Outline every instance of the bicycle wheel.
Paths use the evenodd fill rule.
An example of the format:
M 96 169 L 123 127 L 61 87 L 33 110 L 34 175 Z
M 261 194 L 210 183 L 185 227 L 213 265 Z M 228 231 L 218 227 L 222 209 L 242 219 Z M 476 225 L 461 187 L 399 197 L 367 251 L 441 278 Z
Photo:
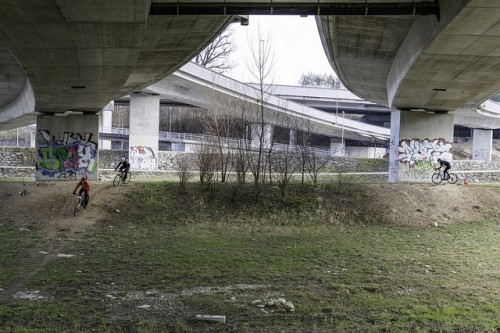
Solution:
M 122 179 L 121 176 L 121 174 L 117 174 L 119 175 L 116 175 L 113 181 L 113 184 L 115 187 L 119 185 Z
M 81 203 L 82 205 L 81 199 L 78 199 L 75 204 L 74 212 L 74 216 L 77 216 L 81 211 Z
M 458 179 L 457 175 L 452 173 L 453 174 L 450 174 L 448 179 L 447 180 L 450 184 L 454 184 L 456 183 Z
M 434 173 L 431 178 L 431 179 L 434 184 L 438 184 L 441 183 L 442 179 L 440 173 Z
M 131 178 L 131 173 L 129 172 L 128 171 L 127 176 L 124 182 L 126 184 L 128 184 L 130 182 Z

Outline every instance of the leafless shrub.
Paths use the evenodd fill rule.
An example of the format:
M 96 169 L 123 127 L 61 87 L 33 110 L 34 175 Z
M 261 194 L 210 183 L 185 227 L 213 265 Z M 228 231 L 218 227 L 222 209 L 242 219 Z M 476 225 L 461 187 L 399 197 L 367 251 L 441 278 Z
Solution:
M 182 189 L 185 189 L 186 187 L 187 182 L 194 176 L 191 168 L 193 164 L 191 155 L 185 154 L 184 155 L 178 156 L 177 157 L 174 162 L 174 166 L 173 166 L 176 171 L 177 175 L 179 178 L 179 182 Z
M 278 151 L 274 151 L 271 156 L 273 169 L 272 177 L 275 179 L 280 192 L 281 197 L 283 202 L 286 201 L 287 189 L 289 185 L 294 173 L 298 170 L 298 166 L 296 155 L 294 151 L 291 147 L 287 147 Z
M 203 184 L 210 183 L 217 180 L 218 159 L 216 154 L 215 147 L 209 144 L 203 144 L 198 147 L 196 154 L 196 159 L 195 163 L 198 168 L 199 172 L 200 182 Z

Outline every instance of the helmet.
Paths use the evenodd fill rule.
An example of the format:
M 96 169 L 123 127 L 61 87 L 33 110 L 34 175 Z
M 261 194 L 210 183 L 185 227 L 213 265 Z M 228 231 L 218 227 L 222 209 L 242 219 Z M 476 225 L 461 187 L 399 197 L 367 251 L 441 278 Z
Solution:
M 441 162 L 441 159 L 439 158 L 436 160 L 439 162 Z
M 125 161 L 125 158 L 123 157 L 122 156 L 121 161 Z

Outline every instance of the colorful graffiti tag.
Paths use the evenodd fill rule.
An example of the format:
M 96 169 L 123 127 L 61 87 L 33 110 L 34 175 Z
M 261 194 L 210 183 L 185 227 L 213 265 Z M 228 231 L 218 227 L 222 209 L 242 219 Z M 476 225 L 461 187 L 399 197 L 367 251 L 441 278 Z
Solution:
M 77 175 L 86 173 L 90 176 L 95 173 L 98 163 L 98 144 L 92 141 L 93 133 L 87 133 L 83 134 L 71 132 L 65 132 L 62 138 L 58 139 L 50 135 L 49 131 L 40 129 L 39 134 L 42 139 L 39 139 L 36 151 L 36 167 L 38 176 L 47 179 L 75 179 Z
M 143 146 L 130 146 L 130 159 L 131 167 L 146 170 L 152 170 L 156 169 L 157 159 L 155 153 L 151 147 Z
M 404 178 L 417 180 L 429 178 L 434 169 L 433 165 L 434 165 L 439 157 L 443 158 L 450 159 L 451 155 L 452 144 L 441 138 L 439 139 L 409 139 L 401 140 L 398 149 L 398 161 L 406 165 L 406 169 L 404 173 Z
M 473 151 L 473 159 L 476 160 L 487 160 L 487 161 L 491 160 L 491 151 L 487 149 L 478 149 Z

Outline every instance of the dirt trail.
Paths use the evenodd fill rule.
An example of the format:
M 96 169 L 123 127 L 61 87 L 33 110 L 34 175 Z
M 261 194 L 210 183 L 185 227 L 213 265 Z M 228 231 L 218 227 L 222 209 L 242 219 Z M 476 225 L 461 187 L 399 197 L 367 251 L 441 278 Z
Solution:
M 31 265 L 19 265 L 25 269 L 18 272 L 17 276 L 10 285 L 2 286 L 4 290 L 0 292 L 0 302 L 4 301 L 16 292 L 23 289 L 25 281 L 37 273 L 59 254 L 63 254 L 67 241 L 72 239 L 77 234 L 91 228 L 105 216 L 109 213 L 116 212 L 116 209 L 122 210 L 120 206 L 121 199 L 128 189 L 126 186 L 115 188 L 111 183 L 91 182 L 91 198 L 90 205 L 77 217 L 73 216 L 75 197 L 71 194 L 77 182 L 48 182 L 26 183 L 27 196 L 18 195 L 23 189 L 23 183 L 17 182 L 0 182 L 0 225 L 13 225 L 17 227 L 37 231 L 42 239 L 41 245 L 31 251 L 31 258 L 24 258 L 30 262 L 36 262 L 35 266 Z

